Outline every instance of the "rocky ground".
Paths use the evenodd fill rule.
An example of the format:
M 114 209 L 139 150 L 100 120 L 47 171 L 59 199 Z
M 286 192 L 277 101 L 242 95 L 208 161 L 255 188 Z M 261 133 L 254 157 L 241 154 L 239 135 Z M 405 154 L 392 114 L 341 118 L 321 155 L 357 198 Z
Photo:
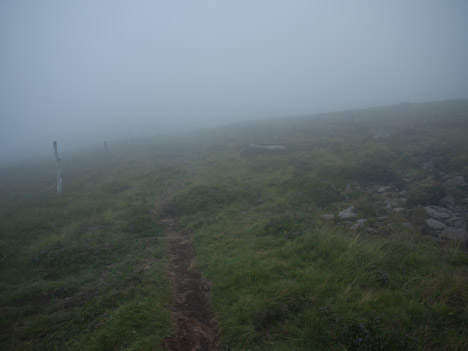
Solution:
M 404 184 L 384 184 L 365 186 L 355 183 L 348 183 L 344 192 L 344 200 L 338 206 L 343 209 L 334 213 L 324 213 L 319 216 L 324 220 L 341 222 L 353 230 L 364 230 L 373 234 L 387 234 L 391 226 L 407 227 L 440 241 L 451 240 L 468 242 L 468 184 L 465 178 L 460 175 L 439 173 L 418 180 L 404 179 Z M 367 200 L 367 206 L 372 207 L 373 215 L 363 216 L 363 194 Z M 358 201 L 346 195 L 355 193 L 361 194 Z

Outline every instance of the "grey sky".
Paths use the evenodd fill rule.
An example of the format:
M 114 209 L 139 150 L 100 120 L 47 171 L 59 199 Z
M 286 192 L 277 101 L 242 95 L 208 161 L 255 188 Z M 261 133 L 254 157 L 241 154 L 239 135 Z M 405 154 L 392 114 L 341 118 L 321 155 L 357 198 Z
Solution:
M 125 137 L 130 127 L 133 134 L 167 132 L 255 118 L 274 117 L 409 101 L 439 100 L 468 97 L 468 2 L 463 0 L 314 1 L 284 0 L 180 1 L 30 0 L 1 0 L 0 5 L 0 160 L 40 152 L 51 152 L 53 139 L 63 146 Z

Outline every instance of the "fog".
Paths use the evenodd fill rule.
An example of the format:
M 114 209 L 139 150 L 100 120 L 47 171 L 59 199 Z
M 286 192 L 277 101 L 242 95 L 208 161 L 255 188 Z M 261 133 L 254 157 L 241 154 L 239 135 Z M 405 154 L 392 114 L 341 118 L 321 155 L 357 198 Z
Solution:
M 468 97 L 468 1 L 346 1 L 273 0 L 199 1 L 120 1 L 2 0 L 0 7 L 0 161 L 4 161 L 52 152 L 52 141 L 56 140 L 65 149 L 90 143 L 127 138 L 129 133 L 135 136 L 177 132 L 253 119 L 305 114 L 410 101 L 418 102 Z

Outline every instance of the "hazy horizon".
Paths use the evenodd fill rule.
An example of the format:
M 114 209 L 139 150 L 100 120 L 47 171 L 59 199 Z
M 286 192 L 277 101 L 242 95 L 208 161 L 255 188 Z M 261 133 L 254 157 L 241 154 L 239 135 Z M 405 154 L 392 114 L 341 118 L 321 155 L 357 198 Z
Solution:
M 260 0 L 231 2 L 201 1 L 194 2 L 134 1 L 7 1 L 0 2 L 0 162 L 51 152 L 53 139 L 67 149 L 87 144 L 126 138 L 129 132 L 134 136 L 170 133 L 271 117 L 291 116 L 392 104 L 468 98 L 468 4 L 464 1 L 392 1 L 385 2 L 363 1 L 289 2 Z

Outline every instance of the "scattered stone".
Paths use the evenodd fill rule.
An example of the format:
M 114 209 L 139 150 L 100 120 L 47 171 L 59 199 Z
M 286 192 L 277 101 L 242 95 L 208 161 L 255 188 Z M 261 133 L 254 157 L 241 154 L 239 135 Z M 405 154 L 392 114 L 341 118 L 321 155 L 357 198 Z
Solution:
M 462 186 L 466 186 L 468 185 L 465 180 L 463 176 L 456 176 L 449 179 L 449 180 L 445 182 L 445 185 Z
M 432 218 L 428 218 L 430 219 L 426 219 L 425 222 L 428 227 L 434 230 L 441 230 L 446 228 L 446 225 L 443 223 L 439 221 Z
M 422 169 L 430 171 L 434 170 L 434 165 L 432 161 L 428 161 L 430 162 L 424 162 Z
M 378 230 L 374 228 L 368 227 L 367 230 L 368 233 L 372 234 L 377 235 L 381 234 Z
M 441 220 L 447 219 L 453 216 L 453 213 L 449 210 L 445 208 L 436 206 L 427 206 L 423 207 L 426 213 L 431 217 L 436 219 Z
M 376 280 L 383 286 L 388 286 L 390 282 L 390 277 L 388 273 L 389 272 L 384 271 L 382 272 L 378 272 Z
M 355 213 L 355 207 L 353 206 L 351 206 L 346 209 L 340 212 L 339 212 L 338 216 L 342 219 L 354 218 L 358 215 Z
M 391 189 L 392 189 L 392 186 L 383 186 L 379 187 L 377 191 L 379 192 L 377 193 L 382 193 L 386 192 Z
M 347 183 L 346 187 L 345 188 L 346 191 L 354 191 L 361 190 L 361 188 L 359 184 L 353 183 Z
M 440 237 L 443 238 L 451 240 L 460 240 L 458 241 L 468 240 L 468 232 L 466 229 L 462 228 L 445 228 L 441 233 Z
M 351 230 L 355 230 L 363 226 L 367 221 L 367 219 L 358 219 L 350 228 Z
M 320 218 L 327 220 L 333 220 L 335 219 L 335 215 L 333 214 L 322 214 L 321 213 Z
M 448 194 L 440 200 L 440 203 L 441 205 L 450 209 L 453 209 L 455 205 L 456 204 L 454 199 L 452 195 L 450 194 Z
M 390 198 L 385 200 L 385 205 L 386 203 L 385 209 L 390 210 L 394 207 L 398 207 L 399 205 L 399 200 L 395 198 Z
M 455 228 L 462 228 L 466 229 L 468 227 L 467 222 L 462 219 L 462 218 L 457 217 L 453 217 L 451 218 L 445 222 L 447 226 Z
M 396 207 L 398 208 L 393 208 L 392 211 L 396 213 L 402 213 L 406 211 L 406 209 L 401 207 Z

